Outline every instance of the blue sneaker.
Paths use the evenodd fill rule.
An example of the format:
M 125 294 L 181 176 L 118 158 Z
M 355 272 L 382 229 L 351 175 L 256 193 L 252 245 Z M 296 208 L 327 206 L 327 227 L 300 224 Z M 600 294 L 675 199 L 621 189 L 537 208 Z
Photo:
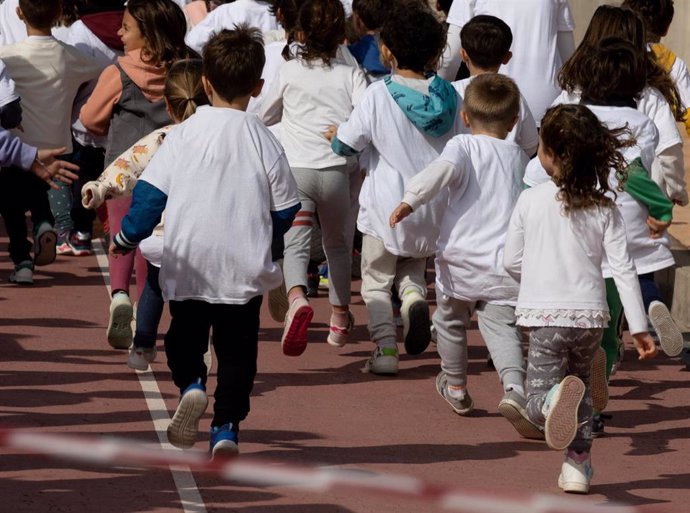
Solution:
M 184 449 L 190 448 L 194 445 L 198 431 L 199 422 L 206 410 L 208 403 L 208 398 L 205 390 L 205 386 L 201 384 L 200 380 L 188 386 L 183 392 L 179 404 L 170 424 L 167 429 L 167 434 L 168 440 L 173 446 Z
M 239 454 L 238 439 L 238 428 L 231 423 L 220 426 L 211 427 L 210 432 L 210 452 L 212 458 L 220 457 L 227 458 L 235 457 Z

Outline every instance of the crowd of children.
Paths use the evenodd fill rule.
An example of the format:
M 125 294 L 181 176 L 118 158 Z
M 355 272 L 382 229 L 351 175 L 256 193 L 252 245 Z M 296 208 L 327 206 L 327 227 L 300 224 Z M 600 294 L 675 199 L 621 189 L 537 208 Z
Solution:
M 688 204 L 679 120 L 690 126 L 690 74 L 682 60 L 660 42 L 673 19 L 673 0 L 625 0 L 622 6 L 599 6 L 581 43 L 576 49 L 568 0 L 459 0 L 430 3 L 426 0 L 238 0 L 234 1 L 134 0 L 5 0 L 0 7 L 0 214 L 4 218 L 14 270 L 9 280 L 24 286 L 33 283 L 34 266 L 51 264 L 59 254 L 90 255 L 94 220 L 98 217 L 108 237 L 112 293 L 106 339 L 114 349 L 129 349 L 128 366 L 143 371 L 157 358 L 156 337 L 166 302 L 172 319 L 164 340 L 165 354 L 180 400 L 167 432 L 176 447 L 192 448 L 208 402 L 206 353 L 211 343 L 218 365 L 210 443 L 212 457 L 236 455 L 255 377 L 262 297 L 270 294 L 271 314 L 284 325 L 281 343 L 284 354 L 297 357 L 305 351 L 314 310 L 308 300 L 312 246 L 322 247 L 328 267 L 329 344 L 342 348 L 350 339 L 355 320 L 350 311 L 353 254 L 357 231 L 361 236 L 361 289 L 373 351 L 363 370 L 378 375 L 397 375 L 400 355 L 394 309 L 398 299 L 405 353 L 421 354 L 434 339 L 441 360 L 435 388 L 456 414 L 467 415 L 475 408 L 468 386 L 467 332 L 474 314 L 505 393 L 497 408 L 522 437 L 540 439 L 566 455 L 557 484 L 566 492 L 589 492 L 592 438 L 601 434 L 608 393 L 606 383 L 621 353 L 623 313 L 640 359 L 655 357 L 654 331 L 664 352 L 677 357 L 684 339 L 662 299 L 652 273 L 675 265 L 666 233 L 676 205 Z M 428 268 L 433 260 L 436 300 L 433 315 L 427 300 Z M 130 280 L 135 273 L 139 302 L 130 300 Z M 33 243 L 27 239 L 26 211 L 33 222 Z M 522 340 L 529 333 L 527 358 Z

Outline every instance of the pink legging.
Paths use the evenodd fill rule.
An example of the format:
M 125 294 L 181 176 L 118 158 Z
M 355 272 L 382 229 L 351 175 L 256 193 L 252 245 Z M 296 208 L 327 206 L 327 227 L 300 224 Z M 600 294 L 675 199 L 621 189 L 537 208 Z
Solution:
M 109 255 L 109 270 L 110 274 L 111 290 L 123 290 L 129 293 L 132 272 L 136 271 L 137 296 L 132 296 L 132 300 L 136 301 L 142 290 L 146 281 L 147 270 L 145 261 L 138 248 L 136 252 L 132 252 L 126 255 L 115 258 Z M 121 230 L 121 223 L 128 211 L 131 204 L 131 197 L 106 200 L 111 238 Z

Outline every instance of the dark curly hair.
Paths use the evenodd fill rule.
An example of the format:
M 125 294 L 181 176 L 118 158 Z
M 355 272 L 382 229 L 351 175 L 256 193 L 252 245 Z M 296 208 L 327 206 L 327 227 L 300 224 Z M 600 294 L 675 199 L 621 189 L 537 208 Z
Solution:
M 339 46 L 345 40 L 345 13 L 344 8 L 340 0 L 306 0 L 299 10 L 296 29 L 301 35 L 301 39 L 297 54 L 300 58 L 309 63 L 314 61 L 321 60 L 328 66 L 335 57 Z
M 579 90 L 585 83 L 591 79 L 591 71 L 587 66 L 587 58 L 594 50 L 602 39 L 609 37 L 620 37 L 631 42 L 638 51 L 645 56 L 647 63 L 647 84 L 659 90 L 671 107 L 677 121 L 683 121 L 685 114 L 685 109 L 674 81 L 666 71 L 658 64 L 654 55 L 647 47 L 647 41 L 644 23 L 639 15 L 630 9 L 617 7 L 609 5 L 602 5 L 596 9 L 581 43 L 559 72 L 558 78 L 560 87 L 569 92 Z
M 404 69 L 416 72 L 430 72 L 435 71 L 446 44 L 446 27 L 435 15 L 425 3 L 409 1 L 398 3 L 382 26 L 380 36 L 381 41 L 392 53 L 399 69 Z
M 622 6 L 630 9 L 639 14 L 644 22 L 647 33 L 647 40 L 650 42 L 657 42 L 666 35 L 672 22 L 674 15 L 674 4 L 673 0 L 624 0 Z
M 613 207 L 614 202 L 606 193 L 614 192 L 609 184 L 610 173 L 614 169 L 618 182 L 617 190 L 621 192 L 627 177 L 627 164 L 620 150 L 632 146 L 636 143 L 627 126 L 612 130 L 603 125 L 592 111 L 585 106 L 576 104 L 554 106 L 547 110 L 541 124 L 540 137 L 544 150 L 554 154 L 560 166 L 560 174 L 551 178 L 559 188 L 558 199 L 563 202 L 565 213 L 596 206 Z

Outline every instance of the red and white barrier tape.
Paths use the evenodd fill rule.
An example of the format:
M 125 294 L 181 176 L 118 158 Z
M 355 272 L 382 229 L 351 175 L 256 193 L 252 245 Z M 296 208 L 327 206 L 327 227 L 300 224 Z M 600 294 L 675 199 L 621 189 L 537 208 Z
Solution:
M 165 468 L 185 466 L 196 472 L 212 473 L 225 479 L 257 486 L 285 486 L 323 493 L 335 490 L 365 492 L 388 498 L 395 496 L 427 502 L 449 510 L 472 513 L 640 513 L 637 508 L 625 506 L 598 506 L 592 503 L 553 495 L 510 495 L 487 491 L 479 491 L 432 485 L 413 477 L 389 474 L 380 474 L 368 471 L 290 465 L 241 457 L 229 460 L 209 460 L 207 453 L 196 451 L 181 451 L 143 445 L 123 439 L 60 435 L 13 429 L 0 429 L 0 446 L 31 453 L 78 462 L 123 467 Z

